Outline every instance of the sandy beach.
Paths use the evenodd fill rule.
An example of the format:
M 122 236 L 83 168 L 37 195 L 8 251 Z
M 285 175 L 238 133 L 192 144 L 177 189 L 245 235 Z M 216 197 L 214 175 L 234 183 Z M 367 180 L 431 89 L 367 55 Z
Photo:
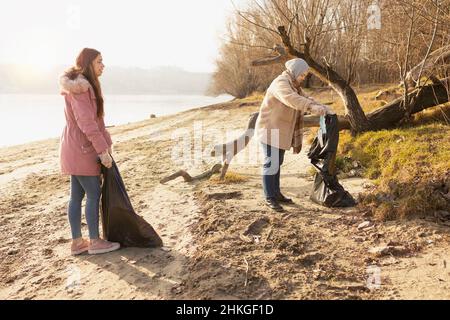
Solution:
M 330 209 L 313 204 L 309 199 L 312 183 L 305 146 L 300 156 L 287 151 L 281 179 L 282 190 L 295 201 L 295 205 L 287 207 L 284 214 L 275 213 L 264 207 L 259 164 L 236 161 L 231 164 L 230 172 L 243 178 L 237 183 L 229 182 L 220 183 L 215 179 L 186 184 L 181 178 L 162 184 L 158 183 L 160 179 L 180 169 L 196 174 L 208 169 L 214 162 L 207 162 L 182 168 L 171 159 L 172 150 L 176 142 L 171 138 L 175 129 L 185 128 L 191 132 L 196 122 L 201 120 L 203 128 L 213 128 L 223 131 L 245 128 L 249 114 L 258 111 L 259 101 L 242 102 L 234 101 L 116 127 L 110 129 L 114 143 L 114 155 L 136 212 L 152 224 L 165 243 L 165 247 L 154 249 L 126 248 L 106 255 L 70 257 L 70 231 L 66 213 L 69 194 L 68 177 L 59 175 L 58 138 L 0 149 L 0 299 L 381 299 L 450 299 L 450 273 L 446 263 L 450 261 L 448 228 L 430 221 L 418 220 L 377 223 L 368 220 L 358 207 L 347 209 Z M 370 182 L 359 177 L 340 181 L 354 197 L 370 188 Z M 205 136 L 205 145 L 214 142 L 214 133 Z M 83 222 L 83 234 L 87 235 L 86 226 Z M 248 148 L 255 148 L 253 139 Z M 376 250 L 384 246 L 388 251 Z

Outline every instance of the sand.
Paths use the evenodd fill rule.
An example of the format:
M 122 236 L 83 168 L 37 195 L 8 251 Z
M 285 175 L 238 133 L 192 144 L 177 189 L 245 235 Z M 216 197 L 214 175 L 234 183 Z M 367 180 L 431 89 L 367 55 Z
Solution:
M 361 223 L 370 220 L 358 207 L 349 209 L 329 209 L 313 204 L 308 198 L 312 184 L 305 153 L 294 155 L 288 151 L 281 179 L 283 193 L 293 198 L 296 204 L 281 214 L 269 211 L 263 204 L 259 163 L 235 159 L 229 170 L 244 179 L 238 183 L 219 183 L 214 180 L 186 183 L 180 178 L 163 185 L 157 181 L 181 168 L 194 174 L 202 172 L 214 163 L 213 158 L 180 167 L 171 157 L 175 141 L 171 139 L 175 129 L 185 128 L 191 134 L 195 123 L 202 121 L 203 128 L 214 128 L 224 132 L 233 128 L 237 134 L 245 127 L 249 115 L 258 109 L 258 104 L 231 102 L 117 127 L 110 129 L 115 145 L 114 157 L 119 167 L 136 212 L 149 221 L 163 239 L 166 247 L 154 249 L 130 248 L 99 256 L 70 256 L 70 231 L 66 213 L 69 194 L 69 178 L 59 175 L 58 152 L 58 138 L 0 149 L 0 299 L 322 299 L 450 299 L 450 275 L 446 263 L 450 261 L 448 228 L 432 221 L 418 220 L 383 223 L 370 222 L 366 228 L 357 228 Z M 342 184 L 356 197 L 370 182 L 361 178 L 341 179 Z M 375 256 L 370 249 L 388 245 L 403 249 Z M 216 141 L 217 132 L 206 133 L 204 150 Z M 256 150 L 255 140 L 247 149 Z M 87 235 L 85 222 L 82 234 Z

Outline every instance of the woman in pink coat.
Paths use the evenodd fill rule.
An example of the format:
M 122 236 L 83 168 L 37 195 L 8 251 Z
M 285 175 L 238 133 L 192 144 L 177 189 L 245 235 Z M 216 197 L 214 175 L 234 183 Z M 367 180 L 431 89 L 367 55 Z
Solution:
M 60 78 L 61 93 L 65 99 L 65 111 L 66 125 L 61 136 L 60 147 L 60 162 L 62 175 L 70 175 L 71 186 L 68 216 L 72 234 L 72 240 L 71 251 L 74 256 L 87 251 L 91 254 L 105 253 L 119 249 L 120 244 L 107 241 L 99 238 L 99 202 L 101 193 L 100 178 L 100 166 L 98 159 L 108 168 L 112 166 L 111 149 L 112 143 L 110 135 L 105 128 L 104 119 L 104 103 L 99 78 L 104 70 L 101 53 L 94 49 L 84 48 L 78 56 L 76 61 L 76 65 L 64 73 Z M 83 239 L 81 232 L 81 203 L 86 194 L 85 214 L 88 226 L 90 241 Z

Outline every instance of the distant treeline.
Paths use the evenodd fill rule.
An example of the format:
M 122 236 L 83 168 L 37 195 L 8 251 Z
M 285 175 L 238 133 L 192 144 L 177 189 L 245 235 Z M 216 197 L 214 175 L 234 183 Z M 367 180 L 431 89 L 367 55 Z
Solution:
M 160 67 L 152 69 L 113 67 L 107 67 L 104 74 L 101 79 L 104 92 L 110 94 L 206 94 L 211 80 L 211 74 L 190 72 L 174 67 Z M 37 94 L 44 93 L 49 94 L 58 92 L 58 77 L 67 67 L 62 66 L 53 68 L 46 71 L 24 66 L 6 65 L 0 65 L 0 93 L 24 93 Z

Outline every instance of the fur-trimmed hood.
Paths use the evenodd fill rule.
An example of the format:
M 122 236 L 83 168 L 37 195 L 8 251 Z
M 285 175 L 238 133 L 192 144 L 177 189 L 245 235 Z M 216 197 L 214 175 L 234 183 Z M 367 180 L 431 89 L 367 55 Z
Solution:
M 60 75 L 59 82 L 61 92 L 61 94 L 80 94 L 85 92 L 88 91 L 91 86 L 88 80 L 82 75 L 81 74 L 77 76 L 78 77 L 73 80 L 69 79 L 69 77 L 66 74 Z

